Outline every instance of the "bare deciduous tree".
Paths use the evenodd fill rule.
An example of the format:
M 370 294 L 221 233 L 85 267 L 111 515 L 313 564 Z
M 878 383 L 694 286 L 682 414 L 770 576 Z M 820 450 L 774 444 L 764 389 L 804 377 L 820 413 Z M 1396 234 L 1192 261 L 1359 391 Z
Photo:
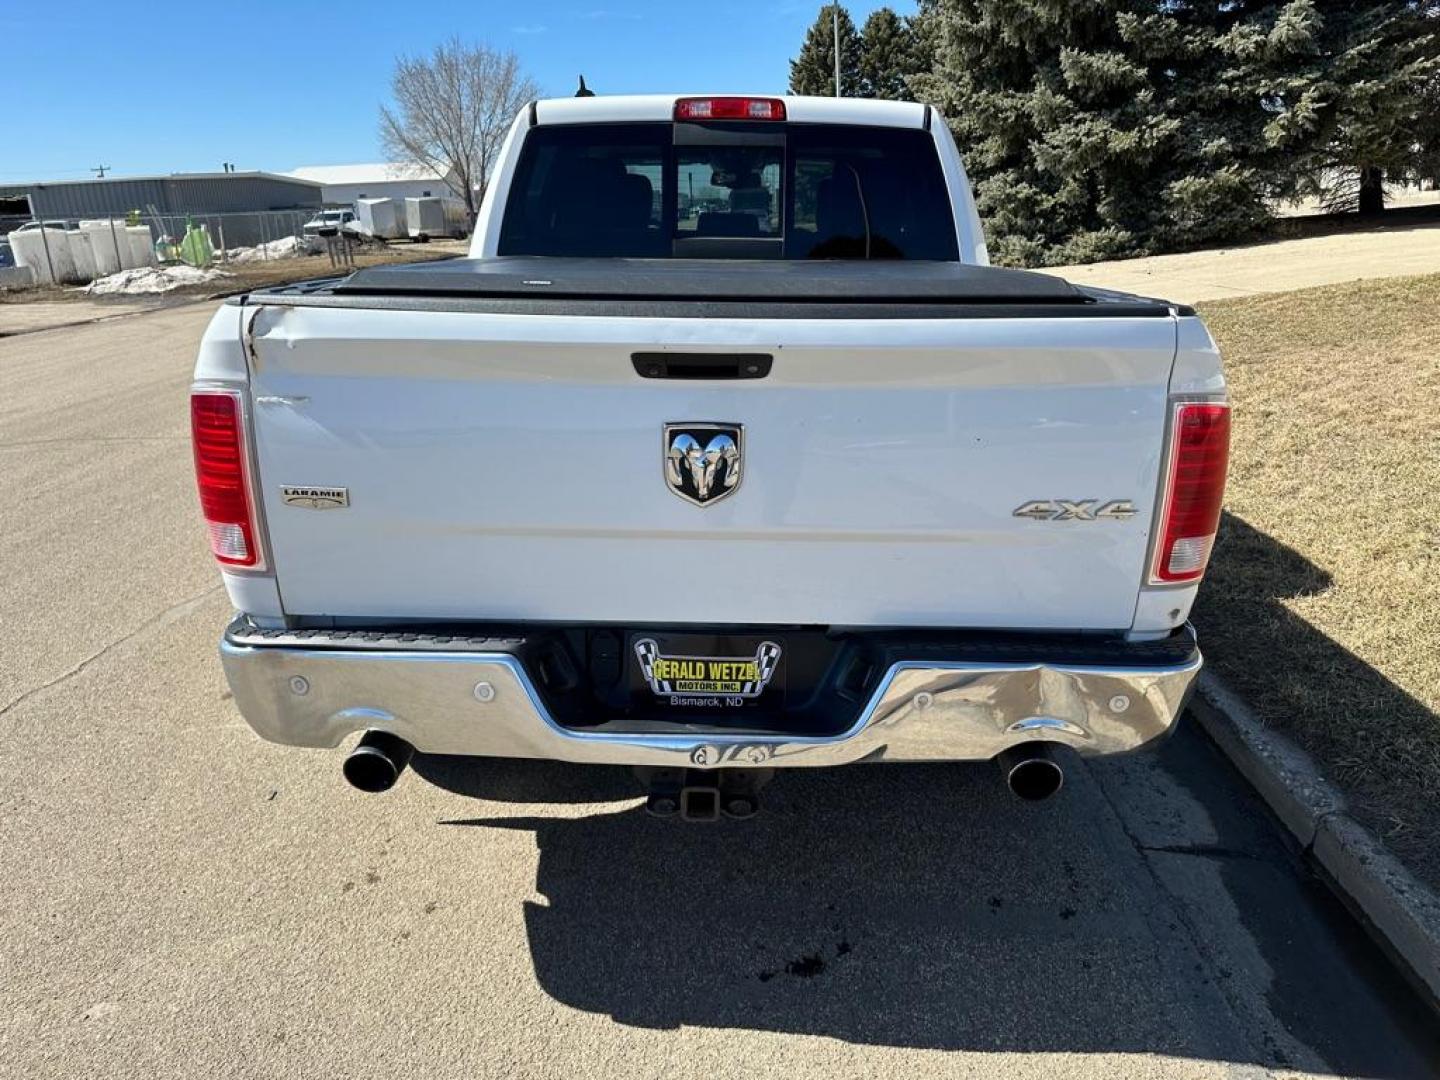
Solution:
M 464 202 L 473 224 L 489 173 L 511 121 L 526 102 L 538 96 L 538 86 L 522 71 L 515 53 L 496 51 L 483 44 L 467 45 L 457 37 L 438 45 L 429 57 L 403 56 L 397 58 L 392 81 L 393 107 L 380 107 L 381 142 L 393 160 L 411 162 L 431 169 L 446 179 L 447 184 Z

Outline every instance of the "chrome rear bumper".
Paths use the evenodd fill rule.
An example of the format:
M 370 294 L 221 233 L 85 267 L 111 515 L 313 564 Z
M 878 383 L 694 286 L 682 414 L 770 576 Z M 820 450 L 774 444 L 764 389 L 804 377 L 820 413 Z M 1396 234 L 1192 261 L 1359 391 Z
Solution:
M 1167 733 L 1177 721 L 1203 660 L 1187 627 L 1185 647 L 1158 664 L 1138 653 L 1134 664 L 1073 665 L 1051 662 L 896 662 L 886 672 L 854 724 L 838 736 L 816 737 L 703 731 L 656 734 L 575 729 L 561 726 L 550 714 L 520 660 L 505 651 L 466 651 L 445 637 L 445 647 L 427 648 L 423 635 L 400 634 L 390 648 L 371 639 L 363 649 L 346 644 L 351 635 L 309 634 L 302 643 L 283 637 L 258 643 L 243 616 L 228 628 L 219 652 L 238 708 L 257 733 L 267 740 L 295 746 L 334 747 L 350 734 L 373 728 L 392 732 L 426 753 L 549 759 L 580 763 L 702 767 L 829 766 L 864 761 L 988 760 L 1007 748 L 1035 739 L 1065 744 L 1086 755 L 1129 751 Z

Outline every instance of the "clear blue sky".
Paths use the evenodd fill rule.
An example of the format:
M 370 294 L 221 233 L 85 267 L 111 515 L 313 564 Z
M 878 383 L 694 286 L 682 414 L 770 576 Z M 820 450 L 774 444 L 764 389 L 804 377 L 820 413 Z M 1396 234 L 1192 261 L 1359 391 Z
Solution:
M 641 0 L 525 0 L 518 2 L 357 0 L 348 4 L 272 3 L 267 0 L 156 0 L 142 5 L 91 0 L 0 0 L 0 83 L 13 90 L 0 143 L 0 182 L 83 178 L 102 162 L 121 174 L 218 170 L 223 160 L 247 169 L 285 171 L 301 165 L 380 161 L 375 128 L 378 106 L 386 99 L 393 60 L 398 53 L 424 53 L 453 33 L 515 51 L 547 96 L 572 94 L 578 72 L 600 93 L 732 90 L 784 91 L 789 63 L 821 6 L 819 0 L 733 0 L 728 4 Z M 857 25 L 880 3 L 858 2 L 847 5 Z M 901 14 L 914 13 L 914 0 L 890 4 Z

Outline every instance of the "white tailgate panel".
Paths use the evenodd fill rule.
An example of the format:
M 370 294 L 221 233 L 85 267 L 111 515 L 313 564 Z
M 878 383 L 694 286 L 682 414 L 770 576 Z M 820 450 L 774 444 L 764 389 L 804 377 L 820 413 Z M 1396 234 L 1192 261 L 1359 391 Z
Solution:
M 271 307 L 257 315 L 252 376 L 263 501 L 285 610 L 291 614 L 445 619 L 1091 628 L 1130 626 L 1149 539 L 1175 324 L 1166 318 L 781 321 L 556 317 Z M 744 479 L 734 495 L 701 508 L 679 499 L 663 482 L 661 426 L 666 421 L 743 423 Z M 772 352 L 774 369 L 766 380 L 688 382 L 641 379 L 629 354 L 662 349 Z M 1129 499 L 1140 513 L 1128 521 L 1038 522 L 1012 516 L 1014 508 L 1033 499 Z M 280 485 L 346 486 L 350 507 L 323 511 L 282 505 Z

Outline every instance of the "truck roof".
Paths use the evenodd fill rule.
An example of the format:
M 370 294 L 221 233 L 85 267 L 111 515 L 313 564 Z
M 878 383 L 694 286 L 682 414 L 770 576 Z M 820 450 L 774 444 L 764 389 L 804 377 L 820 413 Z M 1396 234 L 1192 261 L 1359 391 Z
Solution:
M 850 124 L 921 129 L 928 126 L 929 106 L 913 102 L 884 101 L 873 99 L 791 96 L 768 94 L 674 94 L 624 95 L 541 99 L 533 104 L 532 122 L 538 125 L 658 121 L 669 122 L 673 117 L 676 100 L 689 97 L 751 97 L 784 101 L 788 122 Z

